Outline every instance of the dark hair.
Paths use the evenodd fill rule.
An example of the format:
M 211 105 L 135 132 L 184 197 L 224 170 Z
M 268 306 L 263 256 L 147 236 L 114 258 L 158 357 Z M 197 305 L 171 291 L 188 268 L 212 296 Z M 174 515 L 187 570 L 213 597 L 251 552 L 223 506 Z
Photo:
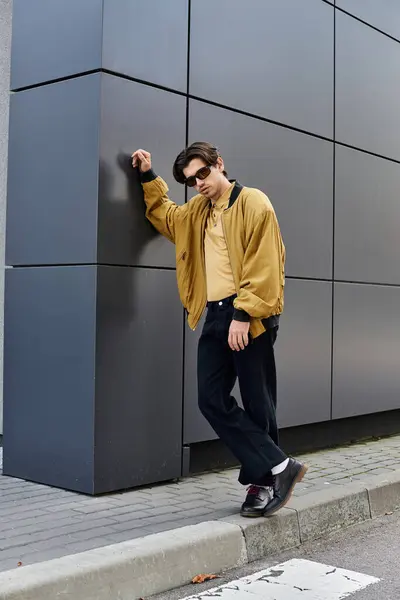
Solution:
M 182 169 L 187 167 L 192 160 L 197 158 L 203 160 L 208 167 L 216 164 L 217 160 L 220 156 L 220 154 L 217 148 L 208 142 L 195 142 L 179 154 L 176 159 L 173 166 L 173 175 L 176 181 L 184 185 L 186 179 Z M 222 171 L 226 178 L 227 176 L 226 171 Z

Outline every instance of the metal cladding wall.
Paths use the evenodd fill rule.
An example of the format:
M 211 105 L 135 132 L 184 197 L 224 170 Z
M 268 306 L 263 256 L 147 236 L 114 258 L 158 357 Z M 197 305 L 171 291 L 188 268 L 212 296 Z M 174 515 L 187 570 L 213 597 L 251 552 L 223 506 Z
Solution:
M 4 423 L 4 473 L 94 494 L 174 478 L 182 473 L 182 447 L 216 437 L 196 408 L 196 345 L 200 331 L 188 330 L 176 289 L 173 246 L 154 232 L 145 218 L 140 184 L 129 166 L 129 155 L 140 146 L 152 151 L 155 170 L 169 182 L 171 197 L 180 204 L 186 201 L 185 190 L 172 180 L 172 160 L 186 144 L 203 138 L 219 146 L 231 177 L 264 190 L 274 204 L 288 251 L 286 305 L 277 345 L 280 426 L 288 427 L 400 408 L 400 268 L 399 220 L 400 146 L 397 83 L 400 64 L 400 9 L 388 0 L 377 9 L 363 0 L 337 0 L 336 6 L 323 0 L 146 0 L 14 0 L 10 124 L 6 264 L 13 267 L 6 272 Z

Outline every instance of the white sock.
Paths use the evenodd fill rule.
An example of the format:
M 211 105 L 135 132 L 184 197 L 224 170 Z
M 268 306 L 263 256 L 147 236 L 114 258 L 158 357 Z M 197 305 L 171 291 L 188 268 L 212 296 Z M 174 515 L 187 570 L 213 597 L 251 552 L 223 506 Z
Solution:
M 289 463 L 289 458 L 286 459 L 286 460 L 274 467 L 273 467 L 271 471 L 274 476 L 279 474 L 283 472 L 285 470 Z

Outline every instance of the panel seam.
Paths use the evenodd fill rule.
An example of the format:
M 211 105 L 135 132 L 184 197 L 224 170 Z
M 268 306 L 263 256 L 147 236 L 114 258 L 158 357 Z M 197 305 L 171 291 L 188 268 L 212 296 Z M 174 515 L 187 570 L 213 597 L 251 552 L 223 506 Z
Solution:
M 379 33 L 385 37 L 390 39 L 395 42 L 400 43 L 400 38 L 396 38 L 396 37 L 382 30 L 368 22 L 357 16 L 336 5 L 335 7 L 335 11 L 338 11 L 353 19 L 354 20 Z
M 181 382 L 182 386 L 181 401 L 181 474 L 184 475 L 184 457 L 185 435 L 185 379 L 185 368 L 186 362 L 185 358 L 186 338 L 186 320 L 185 309 L 183 309 L 182 316 L 183 323 L 182 336 L 182 377 Z M 191 16 L 191 0 L 187 0 L 188 19 L 187 28 L 187 45 L 186 92 L 186 120 L 185 143 L 185 147 L 187 147 L 189 142 L 189 103 L 190 69 L 190 50 Z M 188 189 L 185 185 L 185 204 L 188 200 Z
M 335 251 L 336 229 L 336 13 L 334 10 L 333 27 L 333 166 L 332 212 L 332 274 L 331 305 L 331 369 L 330 418 L 333 419 L 333 399 L 334 377 L 334 326 L 335 310 L 334 308 L 335 296 L 334 292 L 335 288 Z

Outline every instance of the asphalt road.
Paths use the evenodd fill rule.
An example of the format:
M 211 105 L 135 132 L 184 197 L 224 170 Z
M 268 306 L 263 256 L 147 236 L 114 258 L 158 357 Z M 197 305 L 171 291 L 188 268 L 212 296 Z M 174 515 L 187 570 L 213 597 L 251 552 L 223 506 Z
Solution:
M 192 585 L 167 593 L 155 596 L 154 600 L 178 600 L 204 592 L 209 588 L 214 588 L 253 574 L 293 559 L 301 559 L 352 571 L 377 578 L 379 582 L 349 595 L 349 600 L 400 600 L 400 511 L 391 515 L 350 528 L 344 530 L 329 537 L 305 545 L 300 548 L 277 555 L 223 575 L 220 579 L 207 584 Z M 244 593 L 234 595 L 237 600 L 252 598 L 252 594 Z M 282 597 L 295 600 L 299 597 L 297 593 L 288 592 Z M 276 597 L 266 590 L 264 596 L 265 600 Z M 305 600 L 309 597 L 322 598 L 328 596 L 308 596 L 304 593 Z

